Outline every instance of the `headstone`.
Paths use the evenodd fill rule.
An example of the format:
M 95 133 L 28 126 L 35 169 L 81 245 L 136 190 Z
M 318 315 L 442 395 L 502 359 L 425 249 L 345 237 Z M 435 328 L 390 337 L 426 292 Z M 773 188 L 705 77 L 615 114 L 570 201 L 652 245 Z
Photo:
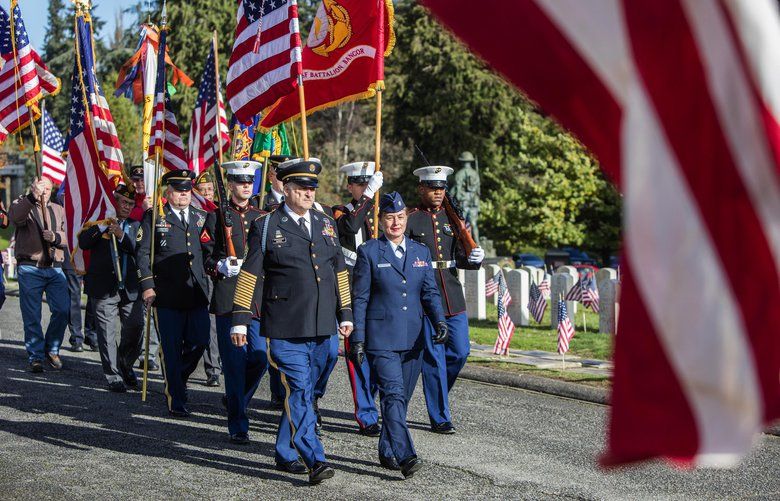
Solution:
M 599 297 L 599 333 L 616 334 L 618 322 L 620 284 L 617 279 L 598 281 Z
M 486 280 L 490 280 L 502 268 L 496 264 L 491 264 L 486 266 L 487 269 L 486 274 Z M 496 292 L 491 298 L 494 305 L 497 305 L 498 301 L 498 295 Z
M 480 268 L 476 270 L 465 270 L 465 295 L 468 319 L 473 318 L 483 320 L 487 318 L 486 309 L 485 284 L 485 268 Z
M 544 272 L 542 269 L 532 266 L 523 266 L 519 269 L 529 272 L 529 279 L 538 285 L 540 284 L 544 277 Z
M 616 270 L 611 268 L 601 268 L 595 275 L 597 287 L 600 287 L 601 281 L 611 280 L 615 280 L 618 278 Z
M 550 302 L 551 310 L 551 328 L 557 328 L 558 306 L 558 301 L 559 297 L 564 297 L 568 291 L 576 282 L 575 275 L 578 275 L 575 268 L 568 266 L 563 266 L 558 269 L 551 279 L 551 298 Z M 573 324 L 575 324 L 575 316 L 577 303 L 573 301 L 566 301 L 567 312 Z M 570 268 L 575 271 L 573 275 L 569 270 L 563 268 Z
M 465 286 L 466 280 L 465 276 L 466 270 L 462 269 L 457 269 L 458 274 L 458 278 L 461 285 L 462 291 L 465 298 L 466 291 Z
M 527 270 L 520 269 L 520 270 L 505 268 L 504 274 L 512 300 L 508 308 L 509 315 L 515 325 L 524 326 L 529 325 L 529 314 L 528 305 L 530 282 L 530 276 Z

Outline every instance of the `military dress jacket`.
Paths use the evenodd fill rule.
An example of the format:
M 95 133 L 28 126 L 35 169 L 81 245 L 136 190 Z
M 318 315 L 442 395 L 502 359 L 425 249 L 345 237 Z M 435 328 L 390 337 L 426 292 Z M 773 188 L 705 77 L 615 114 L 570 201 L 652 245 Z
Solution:
M 253 316 L 252 307 L 258 290 L 262 290 L 262 336 L 279 339 L 310 338 L 336 334 L 339 322 L 352 321 L 352 309 L 348 275 L 333 219 L 322 212 L 310 210 L 311 235 L 307 235 L 287 213 L 283 203 L 278 209 L 257 219 L 252 223 L 249 234 L 249 251 L 239 274 L 233 307 L 233 325 L 248 325 Z
M 364 195 L 358 200 L 352 200 L 349 204 L 332 207 L 337 224 L 342 251 L 347 265 L 350 269 L 356 265 L 357 251 L 361 244 L 372 238 L 373 232 L 373 220 L 374 199 Z
M 234 295 L 238 277 L 236 276 L 228 278 L 217 272 L 216 268 L 219 260 L 227 257 L 225 244 L 224 229 L 221 223 L 221 207 L 215 214 L 217 223 L 214 238 L 215 242 L 214 250 L 206 264 L 207 273 L 212 277 L 214 283 L 210 307 L 210 312 L 216 315 L 227 315 L 232 313 Z M 231 200 L 229 209 L 231 214 L 232 222 L 231 239 L 238 259 L 244 259 L 248 251 L 247 241 L 251 225 L 257 219 L 266 213 L 250 204 L 245 207 L 236 206 Z M 260 295 L 258 295 L 252 305 L 251 309 L 254 317 L 260 317 Z
M 152 232 L 152 208 L 146 212 L 137 236 L 136 256 L 139 272 L 141 291 L 154 288 L 156 295 L 154 306 L 182 310 L 206 307 L 209 301 L 209 280 L 206 273 L 205 264 L 209 259 L 214 245 L 215 218 L 213 213 L 209 213 L 190 205 L 188 223 L 185 227 L 178 215 L 167 203 L 163 208 L 163 216 L 156 215 L 154 232 Z M 155 244 L 153 269 L 150 259 L 150 246 L 152 236 Z
M 406 233 L 410 238 L 427 246 L 431 253 L 433 260 L 434 275 L 441 294 L 442 305 L 447 317 L 453 316 L 466 311 L 466 304 L 461 284 L 458 278 L 458 269 L 475 270 L 480 268 L 481 264 L 469 264 L 465 253 L 456 236 L 454 226 L 449 220 L 443 208 L 433 209 L 418 207 L 409 213 Z
M 119 282 L 116 272 L 111 235 L 107 229 L 103 230 L 99 225 L 94 225 L 81 231 L 78 237 L 79 248 L 89 251 L 89 263 L 84 280 L 84 288 L 87 296 L 100 299 L 106 298 L 119 293 Z M 134 301 L 138 299 L 139 280 L 135 254 L 137 233 L 141 223 L 126 219 L 127 226 L 124 237 L 117 240 L 118 255 L 123 282 L 122 294 L 127 301 Z
M 427 314 L 433 323 L 445 320 L 438 288 L 436 284 L 429 251 L 427 247 L 408 238 L 405 239 L 405 258 L 402 264 L 395 256 L 392 246 L 383 235 L 378 239 L 368 241 L 359 247 L 357 261 L 353 274 L 354 330 L 349 339 L 352 343 L 365 342 L 367 351 L 405 351 L 422 346 L 423 315 Z

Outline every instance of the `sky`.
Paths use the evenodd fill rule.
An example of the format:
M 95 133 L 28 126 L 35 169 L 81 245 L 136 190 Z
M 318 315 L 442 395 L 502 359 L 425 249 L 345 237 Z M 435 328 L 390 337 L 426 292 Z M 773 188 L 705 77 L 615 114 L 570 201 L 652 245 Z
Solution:
M 46 28 L 49 0 L 19 0 L 19 4 L 28 34 L 33 47 L 40 49 L 43 45 Z M 115 25 L 115 18 L 117 10 L 126 8 L 136 4 L 138 0 L 101 0 L 93 2 L 97 5 L 93 9 L 93 14 L 106 22 L 102 32 L 101 37 L 113 32 Z M 0 0 L 0 4 L 8 11 L 10 0 Z M 131 20 L 126 14 L 124 22 L 127 26 Z M 66 4 L 70 4 L 70 0 L 66 0 Z

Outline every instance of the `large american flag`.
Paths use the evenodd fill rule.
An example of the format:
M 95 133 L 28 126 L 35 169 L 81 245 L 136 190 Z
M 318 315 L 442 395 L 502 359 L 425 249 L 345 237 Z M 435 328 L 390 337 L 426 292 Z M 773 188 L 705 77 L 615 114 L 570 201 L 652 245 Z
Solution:
M 498 333 L 493 352 L 494 354 L 505 355 L 508 351 L 510 342 L 514 332 L 515 326 L 508 313 L 507 308 L 511 304 L 512 300 L 510 293 L 503 275 L 503 271 L 497 272 L 498 290 Z
M 301 73 L 301 44 L 296 0 L 239 0 L 234 44 L 229 63 L 226 89 L 230 107 L 240 122 L 248 124 L 256 114 L 264 111 L 279 99 L 289 94 L 295 90 L 298 77 Z
M 151 159 L 159 152 L 161 156 L 161 163 L 167 169 L 171 170 L 186 169 L 188 165 L 183 143 L 175 116 L 171 108 L 170 97 L 168 92 L 165 71 L 165 61 L 164 57 L 157 57 L 158 64 L 156 82 L 154 112 L 148 154 Z M 165 54 L 167 34 L 167 29 L 163 28 L 160 37 L 159 52 Z
M 42 145 L 41 154 L 42 160 L 41 167 L 42 177 L 48 177 L 55 185 L 61 185 L 66 176 L 66 161 L 62 156 L 65 141 L 62 135 L 49 113 L 45 110 L 45 102 L 42 111 Z
M 190 169 L 199 174 L 212 166 L 214 159 L 214 152 L 221 149 L 223 154 L 228 151 L 230 140 L 227 118 L 220 89 L 217 87 L 219 80 L 214 61 L 214 48 L 212 44 L 202 75 L 190 129 L 189 142 L 189 163 Z M 218 144 L 216 136 L 216 116 L 219 116 L 219 127 L 220 135 Z
M 71 250 L 75 269 L 83 274 L 86 270 L 83 254 L 78 247 L 78 235 L 85 223 L 97 221 L 115 217 L 116 213 L 112 187 L 106 174 L 101 167 L 100 162 L 99 146 L 94 129 L 95 124 L 90 123 L 91 116 L 87 111 L 89 104 L 84 101 L 84 94 L 89 92 L 82 86 L 82 80 L 79 75 L 79 62 L 84 72 L 92 72 L 94 68 L 93 53 L 84 46 L 90 42 L 88 25 L 80 14 L 77 18 L 77 45 L 78 60 L 74 62 L 72 82 L 71 108 L 67 149 L 68 153 L 65 198 L 65 208 L 68 243 Z M 84 80 L 84 86 L 88 83 Z
M 615 366 L 606 465 L 660 456 L 695 465 L 731 464 L 748 451 L 758 432 L 780 416 L 780 307 L 780 247 L 780 87 L 777 76 L 780 65 L 780 18 L 775 0 L 554 0 L 481 0 L 480 12 L 500 12 L 486 20 L 475 19 L 471 0 L 423 0 L 424 4 L 476 52 L 584 143 L 624 193 L 624 230 L 620 326 L 615 348 Z M 698 280 L 680 280 L 681 270 Z
M 537 286 L 535 282 L 532 282 L 530 287 L 528 308 L 532 316 L 537 323 L 541 323 L 547 306 L 547 302 L 539 287 Z
M 12 23 L 7 11 L 0 6 L 0 71 L 0 144 L 11 134 L 30 124 L 30 119 L 36 119 L 39 115 L 37 103 L 41 98 L 57 92 L 60 86 L 59 80 L 50 73 L 38 54 L 29 42 L 28 35 L 22 18 L 21 11 L 15 0 L 11 4 L 13 17 Z M 28 106 L 32 108 L 33 117 L 30 116 L 31 112 Z
M 575 332 L 568 315 L 565 303 L 562 299 L 559 299 L 558 310 L 558 320 L 557 324 L 558 342 L 558 354 L 565 354 L 569 349 L 569 342 L 574 336 Z

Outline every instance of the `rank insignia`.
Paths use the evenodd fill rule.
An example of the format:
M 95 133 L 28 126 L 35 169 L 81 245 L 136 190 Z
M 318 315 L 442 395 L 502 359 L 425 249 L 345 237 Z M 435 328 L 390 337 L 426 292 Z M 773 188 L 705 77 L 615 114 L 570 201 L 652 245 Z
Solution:
M 413 267 L 417 268 L 421 268 L 428 267 L 429 265 L 428 261 L 423 260 L 418 257 L 413 263 Z
M 276 230 L 276 232 L 272 241 L 273 245 L 278 245 L 282 244 L 286 242 L 286 239 L 281 232 L 282 231 Z
M 139 227 L 136 237 L 136 242 L 140 242 L 142 240 L 143 236 L 143 231 L 141 227 Z
M 207 243 L 211 241 L 211 235 L 209 234 L 208 229 L 203 229 L 203 230 L 200 236 L 200 242 L 203 243 Z

